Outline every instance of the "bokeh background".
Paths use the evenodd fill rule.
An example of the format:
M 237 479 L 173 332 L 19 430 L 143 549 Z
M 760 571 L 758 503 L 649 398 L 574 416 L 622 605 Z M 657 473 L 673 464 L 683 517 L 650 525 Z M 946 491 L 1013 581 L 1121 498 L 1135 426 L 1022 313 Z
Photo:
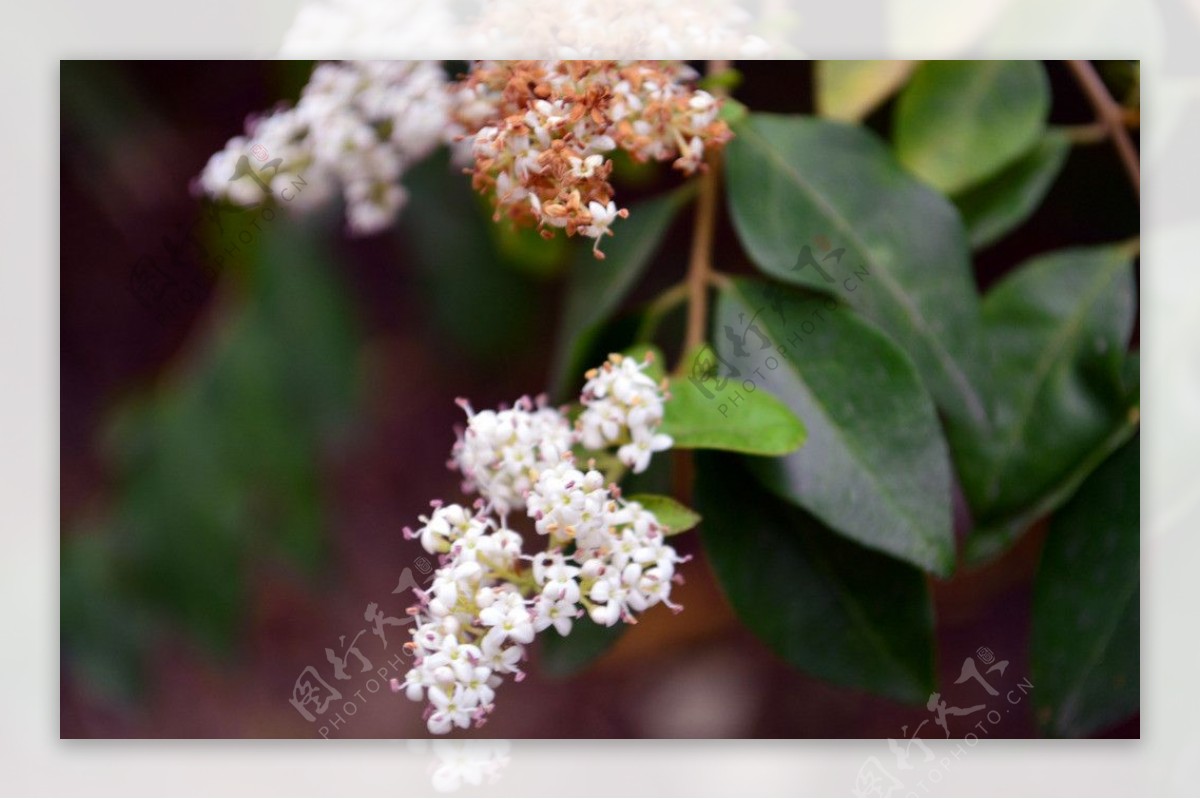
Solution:
M 399 534 L 436 497 L 457 497 L 457 479 L 443 466 L 462 416 L 454 397 L 490 407 L 549 385 L 562 281 L 577 242 L 544 242 L 488 224 L 485 210 L 441 155 L 408 176 L 412 199 L 396 230 L 363 240 L 344 236 L 337 207 L 302 219 L 212 211 L 188 189 L 209 156 L 242 129 L 246 115 L 297 96 L 312 66 L 304 62 L 63 62 L 61 73 L 61 737 L 320 737 L 424 737 L 420 706 L 367 683 L 399 654 L 404 630 L 386 627 L 386 649 L 363 614 L 372 602 L 387 616 L 402 617 L 409 597 L 393 590 L 423 576 L 420 548 Z M 536 650 L 529 679 L 504 685 L 488 726 L 469 735 L 492 737 L 900 737 L 930 714 L 806 677 L 781 662 L 737 624 L 690 532 L 677 541 L 697 559 L 684 567 L 683 614 L 656 607 L 593 666 L 573 676 L 557 676 Z M 1138 234 L 1138 208 L 1111 147 L 1077 147 L 1040 210 L 1019 232 L 976 257 L 981 288 L 1029 255 L 1062 246 L 1112 241 Z M 941 683 L 952 684 L 963 660 L 985 646 L 1011 663 L 1011 675 L 1028 675 L 1029 588 L 1041 539 L 1037 530 L 999 562 L 935 585 Z M 736 97 L 755 110 L 808 113 L 812 110 L 811 66 L 804 62 L 748 62 Z M 289 701 L 296 681 L 309 666 L 355 703 L 354 715 L 308 721 Z M 687 254 L 687 218 L 678 221 L 631 306 L 678 279 Z M 1093 115 L 1064 68 L 1051 61 L 1052 123 L 1087 124 Z M 668 169 L 622 167 L 617 184 L 623 200 L 660 192 L 677 182 Z M 1032 704 L 1023 703 L 997 725 L 992 737 L 1033 736 Z M 325 650 L 342 651 L 361 629 L 358 645 L 371 671 L 351 657 L 347 681 L 335 680 Z M 719 236 L 718 260 L 728 272 L 744 271 L 727 223 Z M 872 114 L 869 125 L 886 134 L 891 104 Z M 1136 738 L 1136 719 L 1104 734 Z

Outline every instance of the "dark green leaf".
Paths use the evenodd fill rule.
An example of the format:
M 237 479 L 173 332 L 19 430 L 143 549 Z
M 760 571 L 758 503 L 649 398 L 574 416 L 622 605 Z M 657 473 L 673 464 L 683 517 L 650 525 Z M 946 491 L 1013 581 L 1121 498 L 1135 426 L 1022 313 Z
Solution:
M 1140 691 L 1139 558 L 1140 473 L 1139 442 L 1136 436 L 1098 468 L 1053 518 L 1034 587 L 1031 665 L 1039 724 L 1050 735 L 1075 738 L 1099 732 L 1138 711 Z
M 925 702 L 935 684 L 932 602 L 921 571 L 839 537 L 804 512 L 761 491 L 736 459 L 711 453 L 697 453 L 696 498 L 705 519 L 701 529 L 707 555 L 731 605 L 748 628 L 791 664 L 819 678 L 914 704 Z
M 983 421 L 985 407 L 962 366 L 975 360 L 978 340 L 978 302 L 960 216 L 948 200 L 907 175 L 876 136 L 860 127 L 807 118 L 754 114 L 741 126 L 728 148 L 728 189 L 732 219 L 748 254 L 763 271 L 784 281 L 833 293 L 868 316 L 911 356 L 938 406 L 948 415 Z
M 828 118 L 848 122 L 859 122 L 886 100 L 908 80 L 918 62 L 902 60 L 824 60 L 815 62 L 816 106 L 819 114 Z
M 809 437 L 804 447 L 783 458 L 753 460 L 754 471 L 774 492 L 802 506 L 838 533 L 944 576 L 954 568 L 950 462 L 934 407 L 908 357 L 868 323 L 827 298 L 746 280 L 736 280 L 719 294 L 714 325 L 726 333 L 718 338 L 718 351 L 727 364 L 762 387 L 769 387 L 806 425 Z
M 602 261 L 595 258 L 590 248 L 581 248 L 571 264 L 552 370 L 552 395 L 565 396 L 582 377 L 583 371 L 597 364 L 584 363 L 592 340 L 647 268 L 674 216 L 691 194 L 688 189 L 673 192 L 630 207 L 630 216 L 613 227 L 614 236 L 604 242 L 605 257 Z
M 965 191 L 954 198 L 966 225 L 971 246 L 977 250 L 996 241 L 1025 221 L 1039 206 L 1064 164 L 1071 146 L 1063 133 L 1050 130 L 1030 151 L 985 182 Z
M 676 535 L 691 529 L 701 522 L 701 518 L 697 513 L 676 500 L 668 496 L 645 494 L 636 494 L 625 497 L 630 501 L 638 503 L 655 515 L 659 523 L 667 528 L 667 536 Z
M 1043 132 L 1050 103 L 1049 83 L 1042 65 L 1036 61 L 930 61 L 922 64 L 898 98 L 893 129 L 898 159 L 916 175 L 943 192 L 956 193 L 991 176 L 1029 151 Z
M 982 532 L 972 538 L 985 541 L 1004 529 L 1001 540 L 1010 540 L 1024 525 L 1063 502 L 1088 473 L 1133 432 L 1137 416 L 1124 363 L 1133 323 L 1135 301 L 1130 249 L 1116 245 L 1060 251 L 1037 257 L 1018 268 L 990 291 L 982 305 L 990 358 L 979 371 L 978 384 L 988 386 L 992 424 L 978 427 L 947 426 L 963 486 Z M 976 556 L 996 547 L 975 542 L 969 546 Z
M 586 616 L 575 620 L 569 636 L 560 636 L 553 628 L 549 628 L 539 636 L 541 647 L 540 665 L 545 672 L 556 677 L 567 677 L 582 671 L 611 648 L 625 631 L 625 626 L 622 622 L 610 627 L 598 625 Z
M 400 219 L 400 228 L 417 257 L 408 259 L 401 266 L 417 270 L 422 286 L 421 302 L 413 304 L 430 315 L 442 346 L 467 352 L 482 366 L 502 367 L 506 356 L 526 346 L 535 334 L 542 334 L 530 321 L 541 317 L 537 282 L 499 252 L 490 226 L 495 224 L 480 207 L 466 177 L 451 167 L 447 154 L 441 151 L 407 173 L 405 181 L 416 200 L 407 205 Z

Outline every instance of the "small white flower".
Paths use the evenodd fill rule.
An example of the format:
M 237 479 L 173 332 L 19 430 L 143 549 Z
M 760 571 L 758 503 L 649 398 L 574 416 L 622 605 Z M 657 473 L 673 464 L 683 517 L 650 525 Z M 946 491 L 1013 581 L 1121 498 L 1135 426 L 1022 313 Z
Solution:
M 589 370 L 581 398 L 585 407 L 577 421 L 577 430 L 581 441 L 592 450 L 618 445 L 617 457 L 637 474 L 648 468 L 653 453 L 664 451 L 674 444 L 670 436 L 657 432 L 663 421 L 665 394 L 663 388 L 644 373 L 649 361 L 640 362 L 628 357 L 614 355 L 598 369 Z
M 534 610 L 535 628 L 540 632 L 552 626 L 562 636 L 567 636 L 571 630 L 578 611 L 574 602 L 578 600 L 578 594 L 574 601 L 553 598 L 545 592 L 535 601 Z

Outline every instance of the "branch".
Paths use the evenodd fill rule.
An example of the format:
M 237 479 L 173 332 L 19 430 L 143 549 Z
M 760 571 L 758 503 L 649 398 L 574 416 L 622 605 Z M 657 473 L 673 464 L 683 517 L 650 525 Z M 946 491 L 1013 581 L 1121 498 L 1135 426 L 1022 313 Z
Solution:
M 1139 157 L 1126 128 L 1127 116 L 1125 109 L 1114 100 L 1090 61 L 1082 60 L 1071 60 L 1066 62 L 1080 85 L 1097 115 L 1098 123 L 1106 129 L 1108 138 L 1112 140 L 1128 175 L 1136 195 L 1140 198 L 1140 172 Z
M 720 150 L 713 150 L 708 154 L 703 172 L 699 178 L 699 189 L 687 278 L 688 292 L 688 315 L 683 350 L 681 357 L 685 357 L 704 341 L 708 314 L 707 292 L 712 268 L 712 253 L 717 207 L 718 183 L 720 168 Z M 720 74 L 729 68 L 729 61 L 713 60 L 707 66 L 707 74 L 712 75 Z
M 713 152 L 707 161 L 705 171 L 699 178 L 699 193 L 696 209 L 687 279 L 688 291 L 688 315 L 683 351 L 685 357 L 704 341 L 708 310 L 707 293 L 712 267 L 712 253 L 717 205 L 717 182 L 720 162 L 719 153 Z

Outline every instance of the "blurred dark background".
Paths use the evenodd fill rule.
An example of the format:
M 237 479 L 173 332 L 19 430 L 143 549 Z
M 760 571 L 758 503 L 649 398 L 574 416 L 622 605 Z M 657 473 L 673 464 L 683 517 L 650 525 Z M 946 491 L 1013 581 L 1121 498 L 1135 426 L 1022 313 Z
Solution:
M 188 189 L 209 156 L 242 130 L 246 115 L 297 97 L 312 66 L 303 62 L 63 62 L 61 76 L 61 301 L 62 737 L 318 737 L 422 737 L 421 706 L 386 690 L 405 631 L 386 626 L 386 648 L 363 613 L 372 602 L 386 616 L 402 618 L 411 595 L 392 591 L 426 576 L 423 551 L 399 533 L 437 498 L 459 497 L 456 476 L 443 466 L 462 416 L 452 399 L 464 395 L 483 408 L 547 387 L 563 276 L 578 242 L 543 243 L 489 224 L 479 201 L 439 155 L 407 176 L 412 199 L 395 231 L 357 241 L 344 235 L 336 206 L 305 218 L 211 209 Z M 681 615 L 656 607 L 593 666 L 572 677 L 554 677 L 535 658 L 528 680 L 503 685 L 488 726 L 468 734 L 495 737 L 901 737 L 930 714 L 808 678 L 786 666 L 739 626 L 701 556 L 685 567 Z M 984 646 L 1010 662 L 1011 684 L 1028 674 L 1029 587 L 1041 540 L 1037 530 L 1001 561 L 936 585 L 940 673 L 952 705 L 961 662 Z M 982 289 L 1028 255 L 1070 244 L 1110 241 L 1138 234 L 1138 208 L 1110 146 L 1077 146 L 1042 208 L 1018 231 L 976 257 Z M 756 111 L 812 112 L 811 64 L 749 62 L 736 97 Z M 630 307 L 680 278 L 687 255 L 687 214 L 677 221 Z M 328 713 L 311 722 L 290 702 L 296 682 L 310 666 L 344 695 Z M 1054 124 L 1090 123 L 1092 113 L 1062 65 L 1050 63 Z M 677 184 L 669 169 L 623 167 L 617 176 L 621 204 Z M 992 738 L 1033 736 L 1032 703 L 1023 703 L 994 728 Z M 717 259 L 727 271 L 747 271 L 727 221 L 720 232 Z M 370 670 L 351 655 L 348 681 L 335 680 L 325 649 L 341 654 L 361 630 L 357 645 Z M 886 136 L 890 102 L 867 121 Z M 1106 733 L 1119 738 L 1138 735 L 1137 719 Z M 693 532 L 679 539 L 682 550 L 700 555 Z

